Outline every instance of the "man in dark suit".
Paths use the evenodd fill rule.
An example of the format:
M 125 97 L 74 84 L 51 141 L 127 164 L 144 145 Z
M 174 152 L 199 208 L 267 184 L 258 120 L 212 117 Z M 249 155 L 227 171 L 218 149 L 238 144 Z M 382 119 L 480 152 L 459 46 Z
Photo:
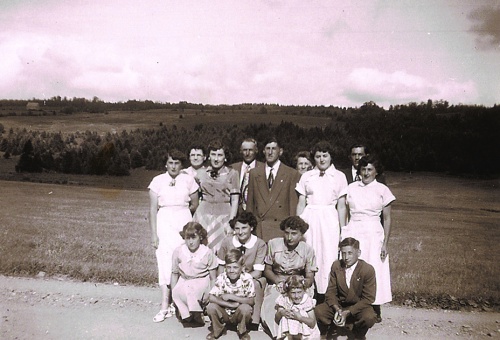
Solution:
M 252 138 L 246 138 L 242 143 L 240 149 L 240 153 L 244 161 L 232 164 L 231 167 L 239 172 L 240 178 L 240 193 L 239 208 L 239 212 L 246 210 L 246 206 L 248 198 L 248 192 L 249 174 L 251 169 L 257 168 L 264 167 L 264 163 L 260 162 L 256 160 L 258 150 L 257 145 L 257 141 Z
M 364 156 L 369 155 L 369 150 L 365 145 L 359 144 L 355 144 L 350 147 L 350 152 L 348 157 L 351 163 L 351 167 L 348 169 L 341 170 L 346 176 L 348 184 L 349 184 L 357 180 L 361 180 L 361 176 L 357 173 L 357 169 L 359 164 L 359 160 Z M 385 176 L 381 174 L 375 178 L 379 183 L 385 184 Z
M 282 236 L 282 232 L 279 227 L 281 221 L 287 217 L 296 215 L 296 211 L 298 196 L 295 191 L 295 187 L 300 178 L 299 172 L 292 168 L 287 166 L 281 162 L 279 158 L 283 153 L 283 149 L 274 137 L 265 142 L 264 151 L 266 162 L 264 167 L 254 169 L 250 171 L 248 191 L 247 211 L 252 212 L 256 217 L 258 221 L 258 225 L 256 231 L 257 236 L 266 241 L 276 237 Z
M 318 305 L 315 309 L 315 314 L 318 321 L 318 325 L 322 334 L 322 338 L 326 338 L 326 333 L 330 324 L 333 322 L 337 327 L 343 327 L 346 323 L 353 323 L 353 327 L 352 331 L 356 339 L 365 339 L 366 332 L 376 323 L 376 315 L 371 305 L 375 301 L 376 287 L 376 281 L 374 268 L 369 264 L 359 258 L 361 252 L 359 248 L 359 241 L 353 238 L 346 238 L 339 244 L 342 259 L 334 262 L 331 269 L 329 284 L 325 296 L 325 302 Z

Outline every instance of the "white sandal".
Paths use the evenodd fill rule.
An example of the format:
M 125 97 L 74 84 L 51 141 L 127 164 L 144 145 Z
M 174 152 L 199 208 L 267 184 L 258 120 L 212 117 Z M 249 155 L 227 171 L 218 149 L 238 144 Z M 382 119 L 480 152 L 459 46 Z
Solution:
M 164 321 L 167 317 L 171 316 L 172 315 L 167 316 L 167 314 L 171 314 L 170 313 L 169 309 L 165 309 L 167 310 L 161 310 L 154 316 L 153 321 L 156 323 Z

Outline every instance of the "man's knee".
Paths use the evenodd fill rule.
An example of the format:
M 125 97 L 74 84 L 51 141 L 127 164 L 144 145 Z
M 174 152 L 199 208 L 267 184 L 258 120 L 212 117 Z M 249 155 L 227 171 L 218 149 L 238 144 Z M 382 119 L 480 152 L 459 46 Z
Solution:
M 364 326 L 368 328 L 371 328 L 376 322 L 376 315 L 371 306 L 367 307 L 369 308 L 364 308 L 356 317 L 357 320 Z
M 315 315 L 317 320 L 321 323 L 326 325 L 330 324 L 333 318 L 334 313 L 332 308 L 325 303 L 324 303 L 317 305 L 314 310 Z

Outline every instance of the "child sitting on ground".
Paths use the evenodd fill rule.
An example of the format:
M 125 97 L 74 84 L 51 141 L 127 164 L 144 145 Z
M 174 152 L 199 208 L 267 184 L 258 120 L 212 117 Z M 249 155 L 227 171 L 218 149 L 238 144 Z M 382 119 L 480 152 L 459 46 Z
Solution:
M 230 249 L 225 256 L 225 269 L 223 273 L 218 276 L 213 287 L 210 292 L 209 297 L 209 303 L 206 309 L 209 317 L 212 323 L 212 329 L 211 333 L 207 335 L 206 339 L 210 340 L 219 338 L 225 332 L 225 324 L 231 323 L 237 325 L 237 332 L 240 339 L 251 339 L 248 333 L 247 326 L 251 322 L 255 294 L 255 290 L 252 276 L 244 271 L 243 257 L 241 251 L 237 249 Z
M 284 293 L 276 299 L 276 313 L 275 320 L 278 325 L 277 339 L 320 339 L 320 333 L 314 312 L 315 302 L 306 292 L 305 281 L 304 276 L 292 275 L 286 279 L 283 286 Z
M 178 310 L 183 323 L 192 323 L 199 326 L 204 325 L 202 304 L 214 282 L 216 277 L 216 269 L 218 265 L 217 259 L 213 251 L 202 243 L 206 243 L 207 236 L 207 232 L 199 223 L 193 222 L 189 222 L 183 228 L 181 235 L 186 242 L 174 250 L 172 257 L 172 274 L 171 278 L 172 296 L 174 302 Z

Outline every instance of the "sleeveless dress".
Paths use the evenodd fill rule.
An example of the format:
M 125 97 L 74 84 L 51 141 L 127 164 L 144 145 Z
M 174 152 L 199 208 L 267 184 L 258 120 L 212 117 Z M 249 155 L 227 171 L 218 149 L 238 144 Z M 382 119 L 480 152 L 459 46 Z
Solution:
M 380 258 L 380 254 L 385 236 L 383 227 L 380 220 L 380 216 L 384 207 L 391 203 L 396 199 L 388 187 L 375 180 L 367 185 L 359 181 L 354 182 L 349 185 L 347 191 L 347 202 L 350 214 L 350 221 L 342 230 L 342 239 L 349 237 L 353 237 L 359 241 L 361 253 L 360 258 L 373 266 L 375 270 L 377 286 L 376 297 L 374 305 L 380 305 L 392 301 L 392 297 L 389 262 L 389 254 L 383 262 Z

